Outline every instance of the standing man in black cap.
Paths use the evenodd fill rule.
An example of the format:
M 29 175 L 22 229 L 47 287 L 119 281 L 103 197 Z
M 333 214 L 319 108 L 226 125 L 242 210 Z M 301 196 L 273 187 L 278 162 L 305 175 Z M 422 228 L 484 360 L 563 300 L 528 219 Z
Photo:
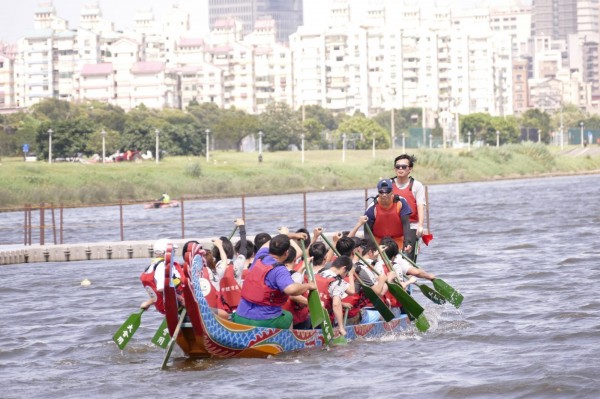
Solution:
M 383 237 L 388 236 L 393 238 L 398 244 L 399 248 L 403 248 L 407 252 L 411 251 L 415 243 L 406 237 L 405 232 L 410 231 L 410 225 L 409 218 L 412 211 L 406 200 L 402 197 L 393 194 L 393 182 L 389 179 L 381 179 L 377 186 L 378 194 L 373 202 L 365 212 L 368 219 L 367 223 L 376 239 L 379 243 Z

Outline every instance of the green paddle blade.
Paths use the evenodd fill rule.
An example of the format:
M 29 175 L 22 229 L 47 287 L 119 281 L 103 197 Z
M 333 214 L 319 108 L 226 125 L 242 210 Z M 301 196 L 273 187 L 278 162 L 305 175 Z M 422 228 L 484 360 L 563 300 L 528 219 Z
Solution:
M 424 332 L 428 330 L 430 326 L 430 325 L 424 314 L 422 314 L 417 317 L 415 325 L 419 331 Z
M 325 310 L 323 308 L 322 313 L 326 315 L 325 316 L 321 327 L 325 342 L 325 345 L 329 345 L 333 339 L 334 337 L 334 333 L 333 326 L 329 317 L 327 314 L 325 314 Z
M 122 351 L 140 325 L 141 321 L 141 316 L 145 309 L 143 309 L 137 313 L 133 313 L 122 325 L 113 336 L 113 340 Z
M 340 335 L 332 340 L 331 343 L 333 345 L 347 345 L 348 343 L 347 339 L 344 336 Z
M 433 284 L 436 290 L 449 302 L 457 308 L 459 308 L 464 298 L 462 294 L 461 294 L 441 279 L 437 278 L 433 279 Z
M 372 288 L 364 285 L 361 285 L 366 297 L 370 300 L 373 305 L 379 312 L 385 321 L 391 321 L 395 317 L 393 313 L 382 300 L 373 290 Z
M 417 284 L 417 285 L 423 294 L 425 296 L 431 300 L 433 302 L 440 305 L 444 304 L 446 301 L 442 295 L 438 292 L 428 286 L 424 284 Z
M 322 324 L 325 318 L 320 299 L 318 291 L 310 291 L 308 298 L 308 303 L 309 311 L 312 327 L 315 328 Z
M 419 303 L 415 300 L 400 286 L 396 284 L 392 283 L 387 283 L 388 288 L 390 292 L 402 305 L 407 312 L 411 315 L 417 318 L 422 314 L 424 310 Z
M 163 321 L 154 335 L 151 342 L 160 348 L 165 349 L 169 343 L 171 339 L 168 329 L 166 317 Z

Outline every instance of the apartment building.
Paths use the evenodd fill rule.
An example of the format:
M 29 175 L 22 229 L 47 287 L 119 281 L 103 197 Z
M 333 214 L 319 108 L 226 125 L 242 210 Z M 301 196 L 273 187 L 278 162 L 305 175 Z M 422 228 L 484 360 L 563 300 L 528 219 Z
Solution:
M 15 77 L 14 67 L 16 54 L 16 50 L 15 46 L 8 45 L 0 42 L 0 113 L 2 109 L 11 109 L 17 106 L 15 99 L 15 92 L 14 75 Z

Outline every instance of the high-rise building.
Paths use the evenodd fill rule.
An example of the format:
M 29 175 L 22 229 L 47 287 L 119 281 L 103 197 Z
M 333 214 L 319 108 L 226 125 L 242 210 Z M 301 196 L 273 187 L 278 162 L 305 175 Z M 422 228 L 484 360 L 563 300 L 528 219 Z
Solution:
M 532 22 L 531 26 L 532 32 L 532 36 L 548 36 L 555 40 L 567 40 L 569 34 L 577 33 L 577 0 L 532 0 Z
M 291 34 L 295 32 L 299 26 L 303 25 L 303 0 L 209 0 L 209 25 L 211 30 L 214 29 L 216 20 L 226 18 L 233 18 L 241 21 L 243 25 L 242 30 L 242 34 L 248 34 L 253 31 L 256 21 L 262 17 L 268 16 L 272 17 L 276 24 L 277 36 L 277 41 L 287 43 Z

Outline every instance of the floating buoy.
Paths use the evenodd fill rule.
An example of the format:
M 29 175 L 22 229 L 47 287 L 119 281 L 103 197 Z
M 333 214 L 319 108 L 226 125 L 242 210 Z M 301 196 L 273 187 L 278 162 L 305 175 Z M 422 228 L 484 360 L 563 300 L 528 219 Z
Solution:
M 90 282 L 87 278 L 83 280 L 82 280 L 80 284 L 82 286 L 90 286 L 91 284 L 91 280 Z

